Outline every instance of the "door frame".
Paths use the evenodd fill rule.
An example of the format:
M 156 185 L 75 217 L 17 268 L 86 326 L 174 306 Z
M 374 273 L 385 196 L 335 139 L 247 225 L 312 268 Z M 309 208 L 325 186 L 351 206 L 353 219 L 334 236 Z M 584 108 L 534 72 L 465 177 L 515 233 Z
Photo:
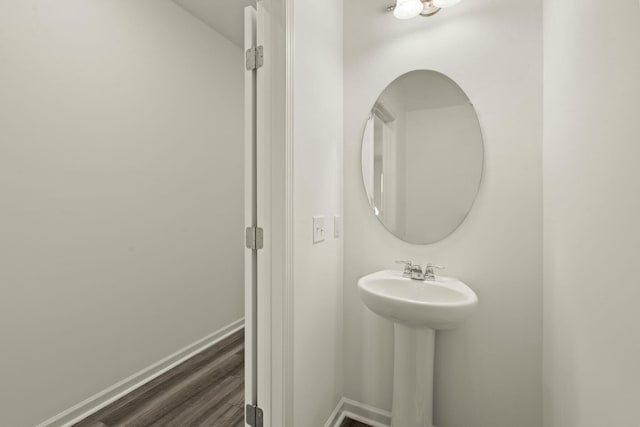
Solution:
M 285 95 L 284 101 L 285 121 L 284 151 L 285 155 L 285 185 L 284 190 L 285 210 L 285 230 L 284 234 L 285 250 L 283 255 L 284 277 L 281 294 L 283 299 L 282 322 L 281 332 L 282 336 L 282 350 L 283 368 L 281 374 L 283 389 L 281 397 L 282 405 L 282 413 L 281 426 L 286 427 L 293 427 L 294 411 L 294 352 L 293 348 L 294 328 L 294 201 L 294 98 L 294 50 L 295 46 L 294 27 L 294 0 L 283 0 L 284 16 L 284 51 Z

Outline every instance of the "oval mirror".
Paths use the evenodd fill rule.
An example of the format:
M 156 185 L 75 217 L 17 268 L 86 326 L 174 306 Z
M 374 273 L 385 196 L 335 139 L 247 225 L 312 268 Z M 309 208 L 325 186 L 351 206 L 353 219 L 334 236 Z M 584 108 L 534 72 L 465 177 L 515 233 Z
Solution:
M 441 240 L 458 228 L 470 211 L 478 191 L 483 169 L 483 139 L 476 111 L 463 90 L 450 78 L 436 71 L 418 70 L 403 74 L 386 87 L 372 108 L 365 127 L 362 144 L 362 173 L 366 194 L 374 214 L 390 232 L 406 242 L 417 244 L 427 244 Z

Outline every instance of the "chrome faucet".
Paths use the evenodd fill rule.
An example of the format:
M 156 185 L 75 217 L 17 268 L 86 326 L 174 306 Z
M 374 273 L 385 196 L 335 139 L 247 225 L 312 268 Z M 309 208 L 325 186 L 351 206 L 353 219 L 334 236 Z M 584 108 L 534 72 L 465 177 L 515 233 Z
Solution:
M 434 269 L 443 269 L 444 267 L 437 265 L 428 263 L 425 267 L 423 271 L 421 266 L 408 261 L 399 260 L 395 262 L 399 264 L 404 264 L 403 277 L 412 279 L 413 280 L 431 281 L 435 280 Z
M 410 261 L 405 261 L 399 260 L 395 262 L 399 264 L 404 264 L 403 277 L 412 279 L 413 280 L 424 280 L 424 274 L 420 265 L 415 265 Z

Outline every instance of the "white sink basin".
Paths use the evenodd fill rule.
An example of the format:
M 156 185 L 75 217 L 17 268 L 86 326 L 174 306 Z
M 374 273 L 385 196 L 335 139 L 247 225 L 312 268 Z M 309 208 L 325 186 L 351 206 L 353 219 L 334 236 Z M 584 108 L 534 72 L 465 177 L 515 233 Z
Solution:
M 432 427 L 434 354 L 436 330 L 450 329 L 459 325 L 474 312 L 478 304 L 478 297 L 469 287 L 457 279 L 439 276 L 431 281 L 419 281 L 405 278 L 400 271 L 385 270 L 362 277 L 357 283 L 361 299 L 370 310 L 394 323 L 394 369 L 392 423 L 392 427 Z
M 385 270 L 362 277 L 358 282 L 358 286 L 361 297 L 366 306 L 377 314 L 394 322 L 414 327 L 425 327 L 438 330 L 454 328 L 470 316 L 474 311 L 479 301 L 474 291 L 457 279 L 447 277 L 437 276 L 435 281 L 418 281 L 404 278 L 401 272 L 392 270 Z

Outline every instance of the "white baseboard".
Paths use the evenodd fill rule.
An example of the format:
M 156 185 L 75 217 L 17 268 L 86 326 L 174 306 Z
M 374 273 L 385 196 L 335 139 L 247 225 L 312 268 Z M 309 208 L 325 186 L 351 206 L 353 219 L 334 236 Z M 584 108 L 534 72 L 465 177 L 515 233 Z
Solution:
M 343 421 L 347 417 L 360 422 L 365 423 L 373 427 L 390 427 L 391 423 L 391 413 L 350 399 L 342 398 L 326 423 L 324 427 L 339 427 Z
M 36 427 L 68 427 L 94 413 L 173 368 L 239 330 L 244 327 L 244 317 L 197 341 L 144 369 L 117 383 L 53 417 L 37 425 Z

